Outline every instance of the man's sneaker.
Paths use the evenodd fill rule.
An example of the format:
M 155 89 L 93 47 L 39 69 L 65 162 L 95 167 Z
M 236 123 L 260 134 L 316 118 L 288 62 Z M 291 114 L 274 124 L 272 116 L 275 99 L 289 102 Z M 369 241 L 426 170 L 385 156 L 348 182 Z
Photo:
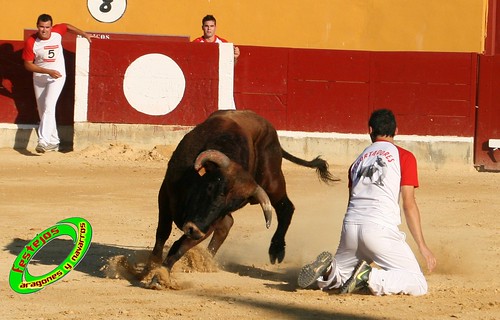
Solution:
M 321 253 L 317 256 L 316 260 L 311 263 L 304 266 L 299 273 L 298 280 L 298 285 L 302 288 L 306 288 L 311 285 L 321 276 L 328 270 L 328 268 L 332 263 L 334 261 L 333 256 L 330 252 L 324 252 Z
M 35 150 L 38 153 L 43 153 L 45 152 L 44 147 L 44 146 L 39 143 L 36 147 Z
M 340 289 L 340 294 L 353 293 L 357 292 L 364 288 L 368 287 L 369 275 L 372 269 L 370 265 L 365 261 L 361 261 L 355 268 L 352 275 Z
M 59 145 L 57 144 L 48 144 L 48 145 L 43 148 L 45 148 L 45 152 L 56 151 L 60 150 L 59 149 Z
M 59 147 L 57 144 L 53 144 L 43 145 L 39 143 L 36 147 L 35 150 L 36 152 L 41 153 L 49 152 L 54 151 L 58 151 Z

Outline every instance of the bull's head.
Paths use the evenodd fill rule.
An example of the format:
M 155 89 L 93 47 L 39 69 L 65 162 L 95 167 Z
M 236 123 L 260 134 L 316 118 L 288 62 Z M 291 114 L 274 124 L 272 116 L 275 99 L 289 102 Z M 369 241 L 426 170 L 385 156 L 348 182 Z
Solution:
M 264 215 L 266 223 L 266 228 L 270 227 L 272 212 L 272 208 L 270 200 L 263 188 L 258 185 L 250 174 L 237 163 L 229 159 L 226 155 L 219 151 L 215 150 L 207 150 L 199 154 L 194 164 L 194 168 L 197 172 L 206 171 L 198 180 L 198 185 L 192 188 L 190 193 L 187 198 L 187 204 L 188 210 L 183 230 L 186 235 L 194 239 L 198 239 L 202 238 L 216 220 L 240 208 L 249 202 L 249 198 L 255 198 L 261 205 Z

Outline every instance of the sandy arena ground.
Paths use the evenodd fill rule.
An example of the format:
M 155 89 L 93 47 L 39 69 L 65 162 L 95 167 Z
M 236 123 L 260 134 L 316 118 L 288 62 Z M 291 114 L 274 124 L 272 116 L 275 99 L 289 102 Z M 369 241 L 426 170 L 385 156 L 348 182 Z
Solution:
M 213 261 L 200 246 L 175 266 L 171 278 L 174 289 L 150 290 L 126 273 L 121 262 L 128 261 L 140 267 L 153 246 L 157 220 L 157 195 L 172 148 L 164 147 L 151 150 L 135 150 L 119 145 L 106 147 L 92 147 L 80 152 L 52 153 L 41 156 L 28 152 L 0 148 L 0 209 L 2 220 L 0 239 L 0 319 L 253 319 L 500 319 L 500 313 L 500 192 L 500 173 L 479 173 L 473 170 L 420 171 L 421 187 L 417 192 L 427 242 L 437 257 L 439 265 L 434 273 L 426 274 L 430 289 L 429 294 L 423 297 L 354 295 L 341 296 L 297 287 L 296 280 L 299 268 L 323 250 L 335 251 L 347 198 L 346 167 L 332 164 L 331 169 L 344 180 L 331 186 L 320 183 L 312 170 L 284 162 L 284 168 L 289 194 L 296 207 L 296 212 L 287 236 L 287 255 L 282 265 L 270 265 L 266 251 L 277 221 L 267 231 L 259 206 L 249 206 L 234 214 L 235 224 L 228 238 Z M 14 292 L 9 285 L 9 272 L 16 257 L 27 243 L 39 233 L 62 219 L 75 216 L 84 217 L 95 229 L 91 248 L 81 263 L 61 280 L 36 293 L 23 295 Z M 42 275 L 56 267 L 73 247 L 68 238 L 58 237 L 37 254 L 29 266 L 31 274 Z M 176 229 L 166 245 L 179 237 L 180 232 Z

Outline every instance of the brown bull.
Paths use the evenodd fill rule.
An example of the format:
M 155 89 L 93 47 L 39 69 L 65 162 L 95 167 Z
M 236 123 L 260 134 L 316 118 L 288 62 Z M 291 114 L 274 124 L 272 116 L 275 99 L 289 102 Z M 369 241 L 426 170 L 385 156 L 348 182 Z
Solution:
M 168 165 L 167 172 L 159 192 L 159 217 L 155 243 L 152 253 L 153 260 L 161 261 L 163 248 L 172 230 L 172 222 L 185 233 L 171 247 L 163 264 L 169 269 L 191 248 L 214 233 L 207 249 L 214 255 L 225 240 L 233 223 L 232 213 L 249 203 L 261 205 L 269 229 L 273 207 L 277 215 L 278 225 L 270 243 L 269 254 L 271 263 L 282 262 L 285 255 L 285 236 L 294 212 L 294 206 L 287 196 L 285 181 L 281 167 L 283 158 L 300 165 L 315 168 L 321 180 L 327 182 L 335 180 L 328 170 L 328 163 L 318 157 L 311 161 L 302 160 L 284 151 L 280 145 L 276 130 L 267 120 L 250 111 L 216 111 L 202 123 L 198 125 L 183 138 L 173 153 Z

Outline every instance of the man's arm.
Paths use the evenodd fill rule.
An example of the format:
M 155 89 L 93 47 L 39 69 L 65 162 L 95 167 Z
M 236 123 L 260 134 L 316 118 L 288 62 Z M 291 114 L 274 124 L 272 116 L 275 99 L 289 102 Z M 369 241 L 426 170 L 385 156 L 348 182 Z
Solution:
M 76 27 L 70 24 L 66 23 L 65 22 L 68 31 L 75 34 L 79 35 L 85 38 L 90 42 L 91 42 L 91 38 L 95 38 L 94 36 L 90 35 L 84 31 L 83 31 Z
M 436 259 L 431 251 L 427 246 L 425 242 L 422 230 L 421 223 L 420 214 L 418 206 L 415 199 L 414 186 L 408 186 L 406 185 L 401 187 L 401 191 L 403 203 L 403 209 L 408 227 L 417 245 L 420 252 L 425 259 L 429 272 L 432 272 L 436 265 Z
M 60 72 L 56 70 L 51 69 L 43 68 L 37 65 L 32 61 L 26 61 L 25 59 L 24 64 L 25 69 L 31 72 L 41 73 L 43 74 L 47 74 L 51 77 L 55 79 L 60 78 L 61 76 Z

